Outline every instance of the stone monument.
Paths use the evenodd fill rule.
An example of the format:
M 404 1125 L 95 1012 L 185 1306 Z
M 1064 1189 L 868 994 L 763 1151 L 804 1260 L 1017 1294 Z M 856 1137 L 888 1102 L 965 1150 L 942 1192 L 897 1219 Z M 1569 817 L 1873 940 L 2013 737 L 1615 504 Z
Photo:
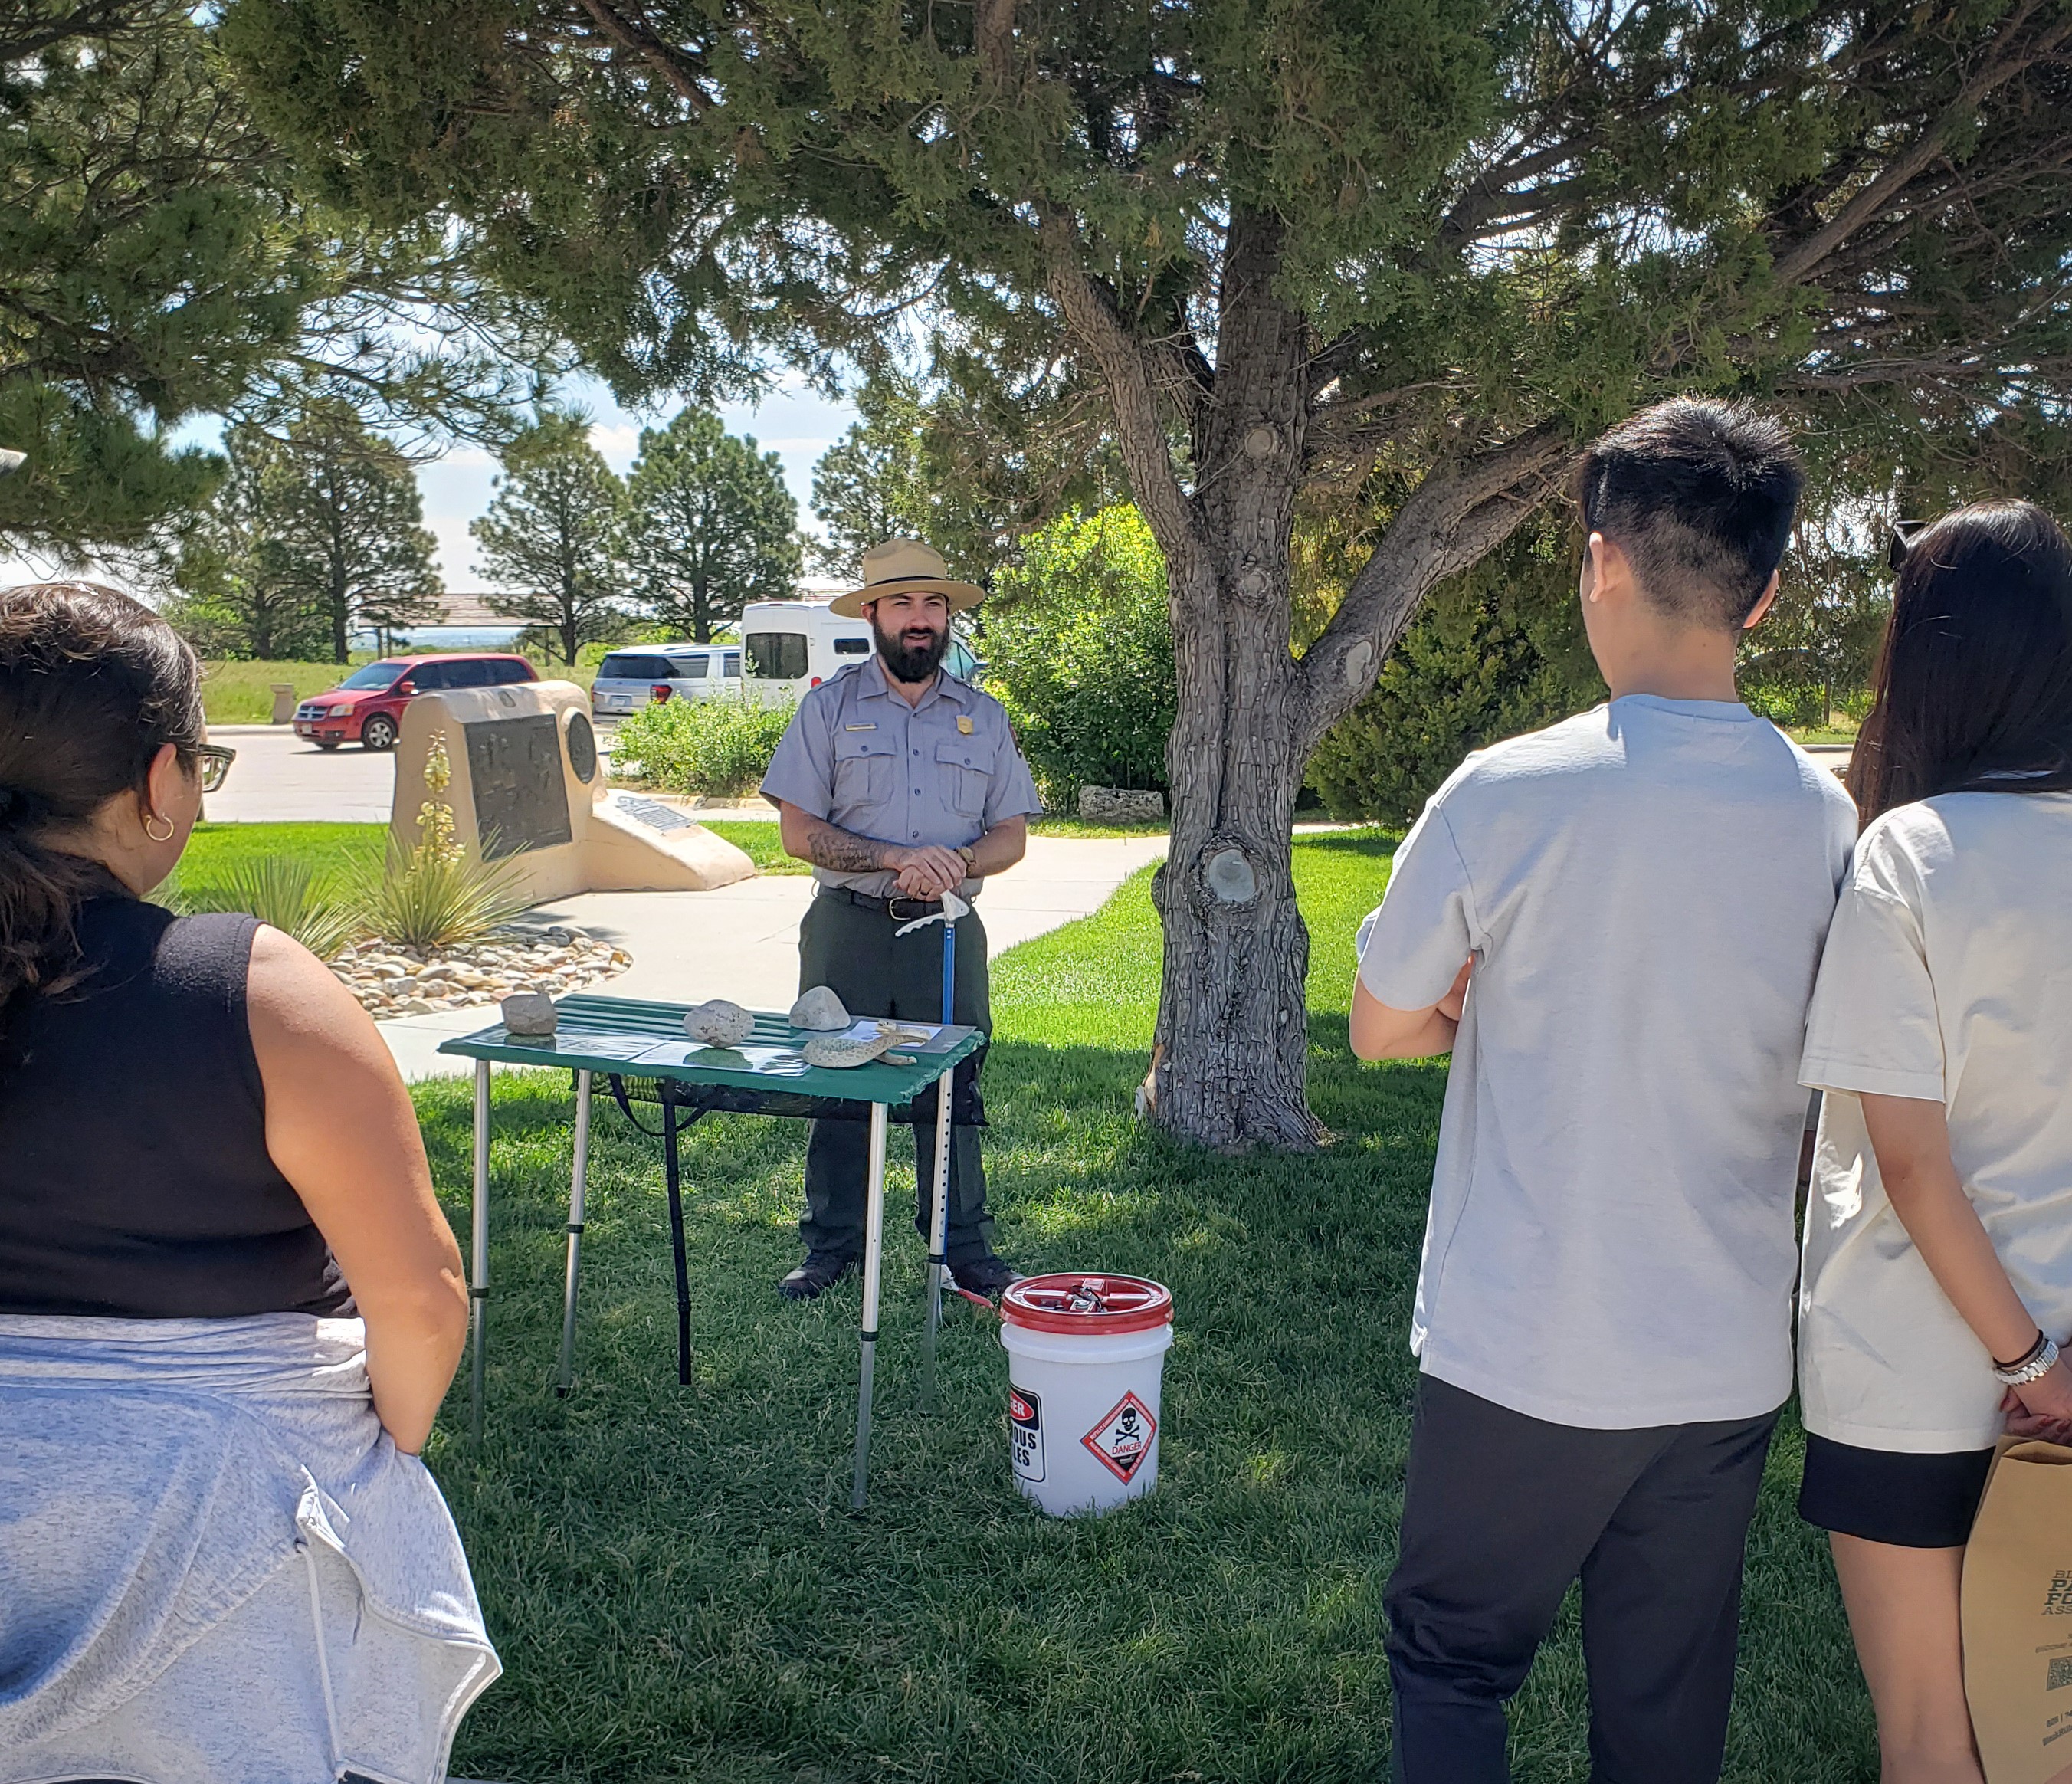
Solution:
M 749 878 L 756 871 L 748 854 L 665 804 L 606 788 L 586 693 L 572 682 L 543 682 L 420 693 L 406 706 L 397 745 L 390 840 L 396 850 L 413 852 L 431 835 L 426 818 L 468 856 L 510 863 L 533 903 L 590 890 L 705 890 Z

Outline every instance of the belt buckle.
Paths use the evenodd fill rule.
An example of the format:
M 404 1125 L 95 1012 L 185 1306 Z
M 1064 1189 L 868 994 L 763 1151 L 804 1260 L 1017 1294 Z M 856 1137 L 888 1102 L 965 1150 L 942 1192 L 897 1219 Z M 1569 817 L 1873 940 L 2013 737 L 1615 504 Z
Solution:
M 886 902 L 886 914 L 895 923 L 914 921 L 932 914 L 933 910 L 940 908 L 938 902 L 895 895 L 888 898 Z M 902 913 L 901 906 L 911 906 L 911 914 Z

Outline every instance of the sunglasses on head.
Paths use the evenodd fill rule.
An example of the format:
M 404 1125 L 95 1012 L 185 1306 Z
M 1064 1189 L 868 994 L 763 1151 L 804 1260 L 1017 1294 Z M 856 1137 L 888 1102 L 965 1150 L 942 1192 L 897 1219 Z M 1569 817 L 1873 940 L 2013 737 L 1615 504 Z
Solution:
M 233 748 L 205 743 L 196 750 L 201 790 L 206 794 L 216 791 L 223 785 L 236 754 Z

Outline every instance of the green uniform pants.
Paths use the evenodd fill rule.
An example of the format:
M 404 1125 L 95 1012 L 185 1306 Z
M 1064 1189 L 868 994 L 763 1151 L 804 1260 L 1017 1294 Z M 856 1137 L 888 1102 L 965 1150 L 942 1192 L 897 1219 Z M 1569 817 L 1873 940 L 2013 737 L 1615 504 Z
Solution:
M 943 943 L 940 927 L 933 923 L 898 938 L 891 916 L 823 893 L 815 897 L 800 926 L 800 990 L 828 984 L 853 1016 L 881 1016 L 934 1023 L 941 1020 Z M 858 1120 L 826 1120 L 812 1123 L 805 1168 L 806 1212 L 800 1231 L 808 1251 L 861 1256 L 868 1162 L 868 1125 Z M 976 1084 L 985 1056 L 984 1049 L 956 1068 L 946 1256 L 959 1264 L 989 1254 L 993 1239 L 977 1131 L 960 1118 L 984 1119 Z M 991 1033 L 985 932 L 974 910 L 956 924 L 954 1021 Z M 916 1100 L 914 1129 L 918 1187 L 915 1226 L 927 1239 L 934 1176 L 935 1106 L 932 1090 Z

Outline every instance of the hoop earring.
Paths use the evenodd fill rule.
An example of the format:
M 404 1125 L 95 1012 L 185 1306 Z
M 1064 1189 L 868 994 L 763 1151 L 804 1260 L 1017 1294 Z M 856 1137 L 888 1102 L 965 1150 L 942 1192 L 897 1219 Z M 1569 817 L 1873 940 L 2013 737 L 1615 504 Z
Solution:
M 154 814 L 144 820 L 143 828 L 147 837 L 156 844 L 171 840 L 177 827 L 171 819 L 160 817 Z M 153 821 L 162 823 L 166 826 L 162 833 L 152 830 Z

